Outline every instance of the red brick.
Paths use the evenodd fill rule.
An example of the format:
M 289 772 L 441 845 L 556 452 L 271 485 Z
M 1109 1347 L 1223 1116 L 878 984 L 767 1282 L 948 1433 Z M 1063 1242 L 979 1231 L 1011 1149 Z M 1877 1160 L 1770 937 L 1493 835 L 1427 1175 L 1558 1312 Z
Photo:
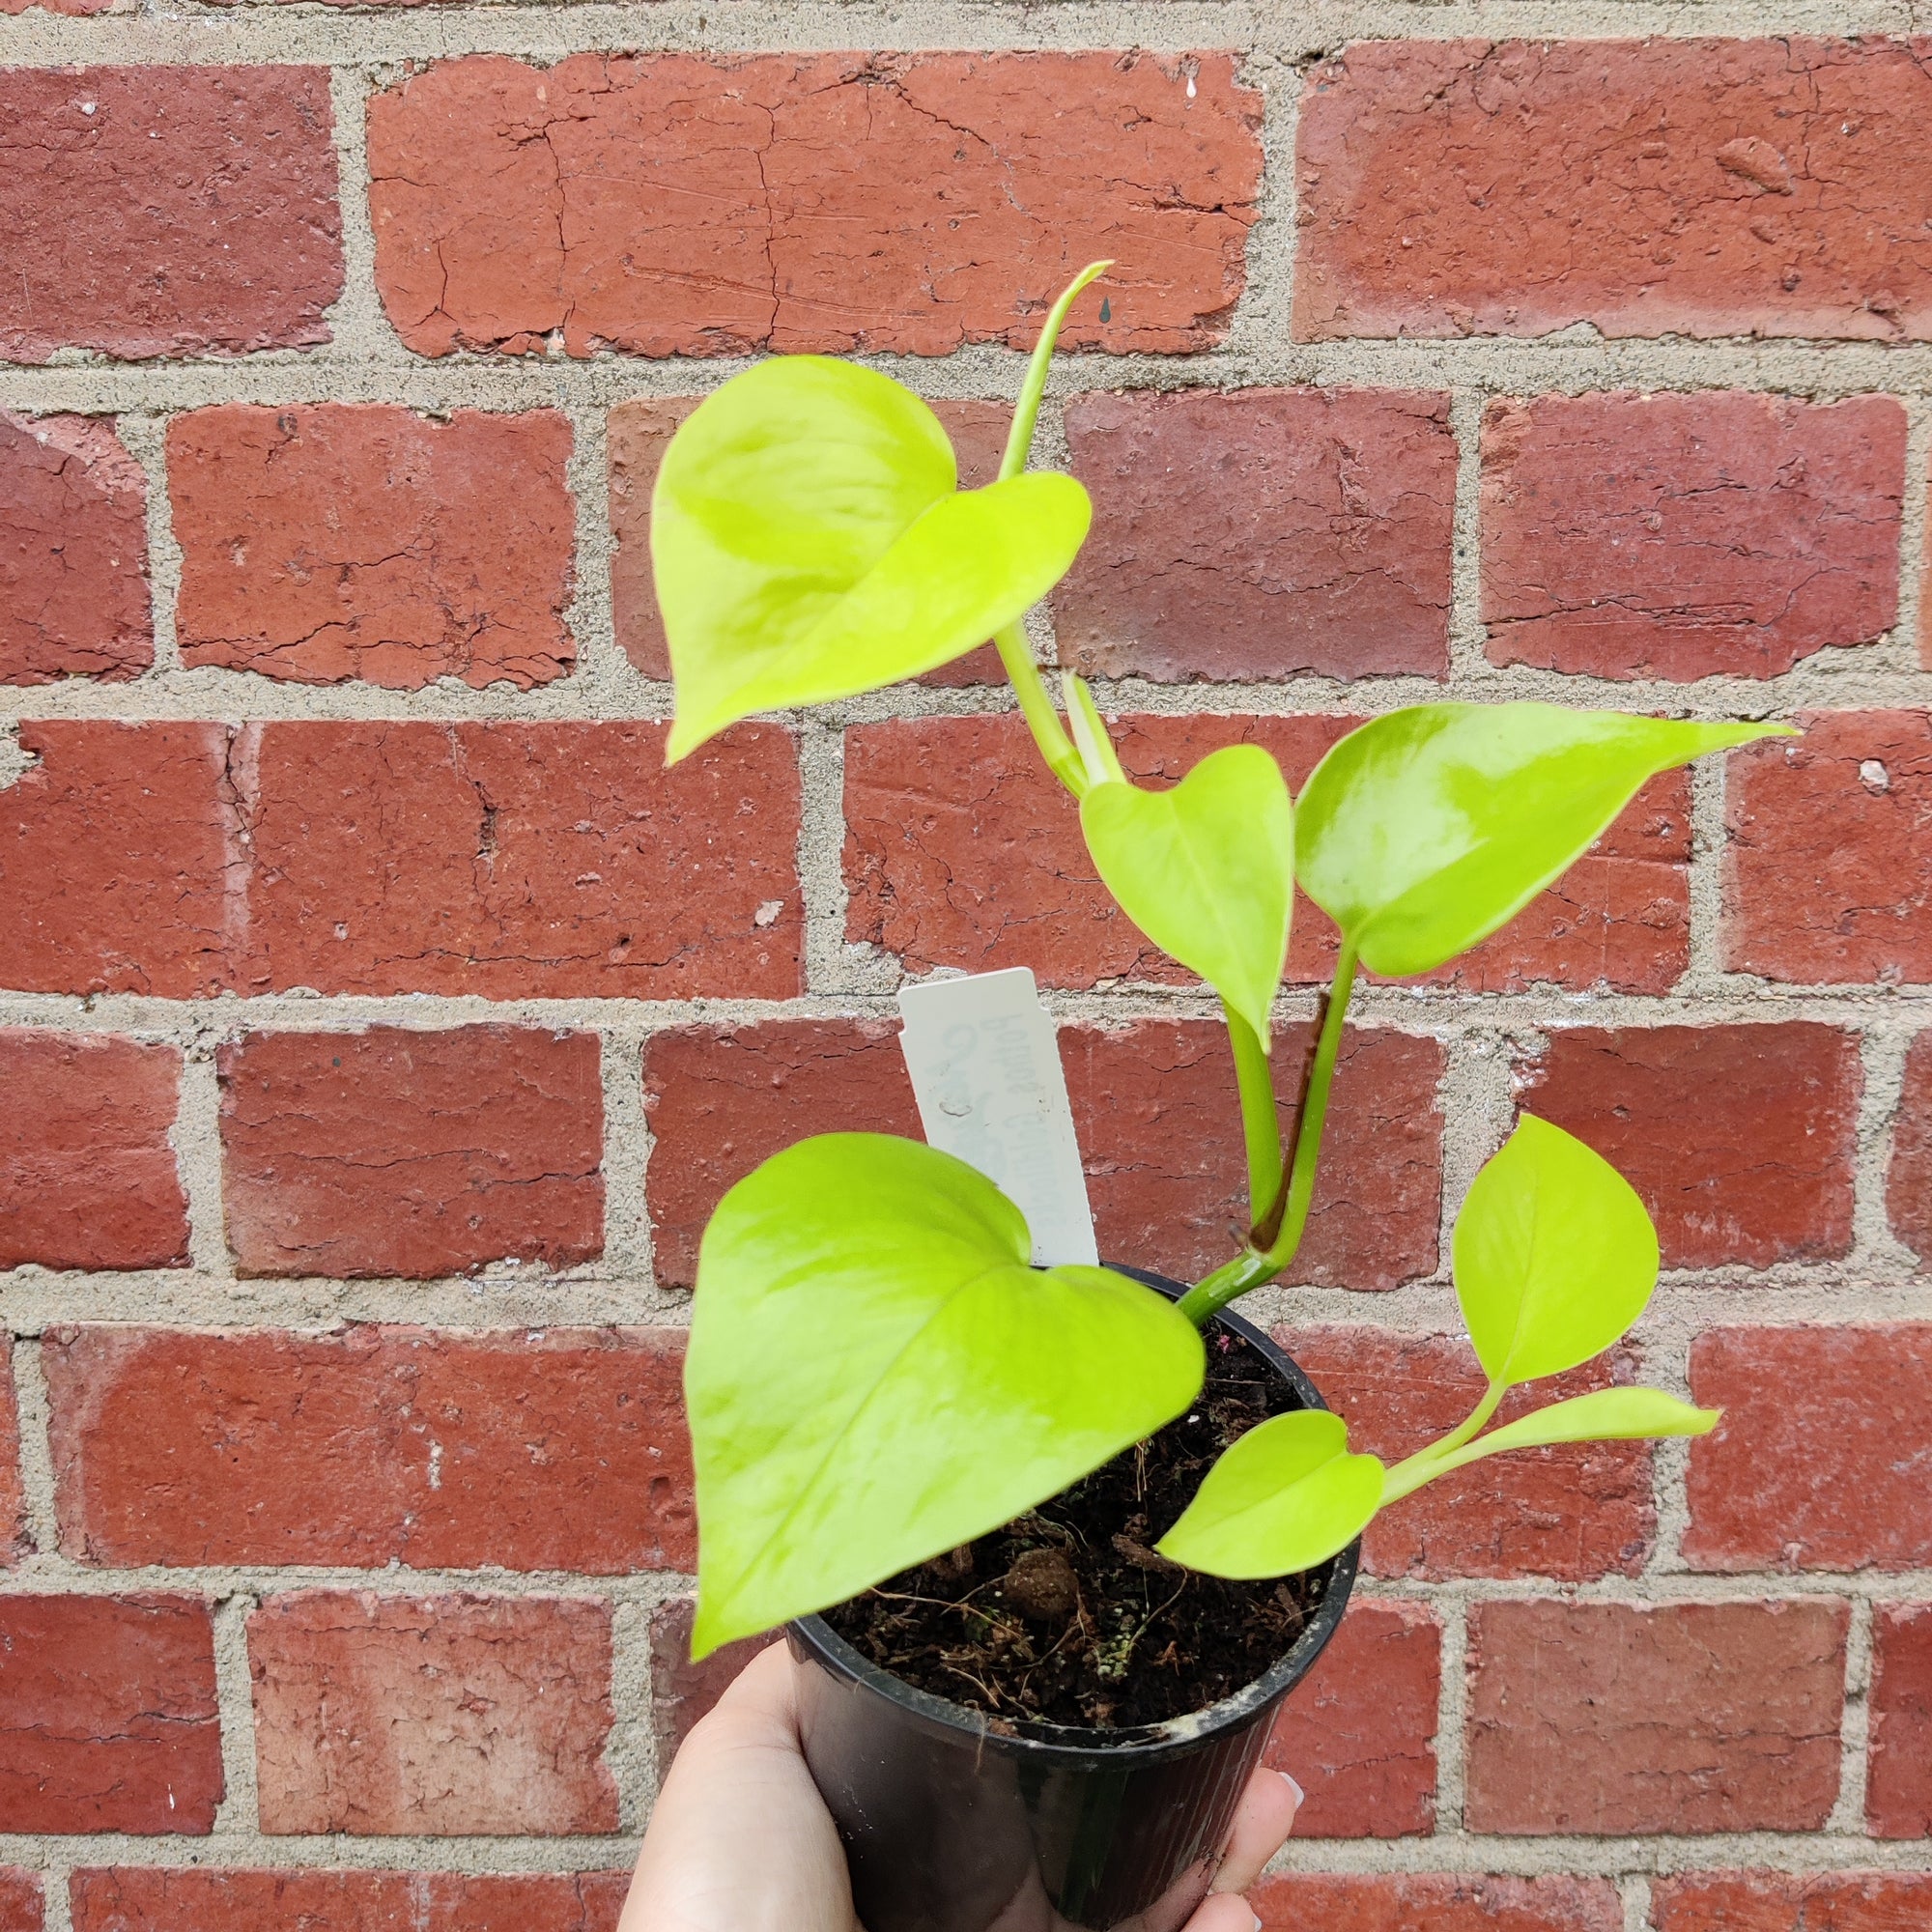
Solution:
M 1690 395 L 1614 393 L 1492 402 L 1482 427 L 1482 609 L 1491 662 L 1615 678 L 1779 675 L 1821 648 L 1871 642 L 1896 621 L 1906 418 L 1895 399 L 1866 395 L 1824 406 L 1741 391 Z
M 1814 1599 L 1791 1603 L 1648 1605 L 1577 1602 L 1483 1603 L 1471 1610 L 1465 1821 L 1472 1832 L 1516 1834 L 1803 1831 L 1822 1828 L 1837 1795 L 1847 1605 Z
M 40 761 L 0 793 L 0 898 L 10 910 L 0 924 L 0 984 L 17 990 L 65 993 L 131 992 L 177 999 L 215 990 L 222 982 L 229 923 L 242 908 L 223 891 L 230 849 L 216 794 L 224 780 L 229 732 L 220 724 L 181 723 L 128 725 L 91 720 L 22 724 L 18 747 Z
M 568 418 L 552 411 L 501 415 L 465 410 L 434 421 L 398 406 L 325 404 L 307 407 L 218 406 L 173 418 L 167 432 L 169 497 L 184 566 L 176 614 L 183 661 L 318 685 L 355 680 L 396 689 L 418 689 L 447 676 L 479 689 L 500 680 L 526 690 L 567 673 L 577 653 L 563 617 L 574 591 L 574 506 L 564 481 L 573 440 Z
M 20 1461 L 20 1437 L 13 1368 L 13 1345 L 10 1338 L 0 1342 L 0 1568 L 10 1566 L 33 1549 L 27 1520 L 27 1509 Z M 0 1913 L 0 1932 L 5 1932 L 4 1913 Z
M 182 1058 L 179 1049 L 112 1036 L 0 1028 L 0 1087 L 8 1100 L 0 1124 L 0 1266 L 104 1269 L 183 1266 L 189 1259 L 185 1197 L 169 1136 L 176 1120 Z
M 1364 1566 L 1372 1575 L 1437 1579 L 1464 1577 L 1545 1577 L 1574 1581 L 1638 1573 L 1652 1547 L 1655 1528 L 1649 1450 L 1639 1443 L 1586 1443 L 1506 1455 L 1443 1477 L 1378 1516 L 1364 1536 Z M 1460 1337 L 1414 1335 L 1365 1326 L 1277 1328 L 1276 1335 L 1350 1424 L 1351 1446 L 1393 1463 L 1461 1424 L 1482 1395 L 1486 1384 L 1469 1347 Z M 1621 1355 L 1614 1365 L 1601 1361 L 1509 1397 L 1500 1415 L 1508 1421 L 1545 1403 L 1636 1378 Z
M 42 1882 L 39 1873 L 17 1868 L 0 1868 L 0 1932 L 42 1932 L 43 1921 Z
M 312 1591 L 272 1596 L 248 1617 L 247 1638 L 253 1690 L 261 1828 L 266 1833 L 435 1834 L 555 1834 L 612 1831 L 618 1823 L 616 1783 L 601 1757 L 613 1721 L 611 1698 L 611 1636 L 610 1605 L 583 1600 L 455 1595 L 405 1600 L 365 1592 Z
M 1789 982 L 1932 981 L 1932 715 L 1921 709 L 1801 715 L 1804 738 L 1770 741 L 1731 756 L 1728 785 L 1723 942 L 1725 967 Z
M 10 1833 L 208 1833 L 223 1791 L 212 1625 L 206 1605 L 197 1599 L 164 1596 L 0 1595 L 0 1815 Z
M 6 166 L 0 166 L 0 232 L 8 235 L 10 271 L 0 287 L 0 357 L 43 363 L 66 346 L 131 358 L 302 347 L 330 339 L 324 313 L 344 286 L 328 72 L 320 67 L 159 65 L 74 70 L 15 68 L 0 73 L 0 127 L 7 128 Z
M 1292 1873 L 1269 1878 L 1248 1894 L 1267 1932 L 1622 1932 L 1624 1915 L 1616 1887 L 1609 1880 L 1567 1877 L 1522 1878 L 1444 1873 L 1355 1875 Z
M 85 1326 L 52 1329 L 43 1345 L 62 1548 L 71 1558 L 107 1565 L 236 1563 L 572 1570 L 600 1575 L 694 1567 L 695 1546 L 690 1460 L 680 1394 L 683 1337 L 679 1330 L 561 1329 L 464 1334 L 357 1325 L 333 1334 L 206 1333 Z
M 1301 201 L 1294 326 L 1298 336 L 1540 334 L 1586 322 L 1606 336 L 1806 336 L 1920 340 L 1932 331 L 1932 256 L 1921 246 L 1926 173 L 1896 133 L 1932 116 L 1932 81 L 1907 43 L 1783 36 L 1754 40 L 1366 42 L 1309 71 L 1298 125 Z
M 651 1719 L 656 1747 L 657 1774 L 661 1781 L 684 1739 L 716 1703 L 743 1668 L 772 1641 L 770 1636 L 758 1636 L 728 1643 L 695 1663 L 690 1657 L 690 1641 L 696 1607 L 695 1598 L 678 1596 L 660 1605 L 652 1612 L 649 1625 Z
M 266 1928 L 299 1928 L 299 1932 L 615 1932 L 630 1875 L 620 1872 L 483 1876 L 414 1872 L 149 1868 L 124 1867 L 75 1871 L 71 1889 L 73 1932 L 266 1932 Z
M 1932 1565 L 1932 1515 L 1926 1508 L 1925 1468 L 1932 1463 L 1932 1323 L 1856 1327 L 1720 1328 L 1696 1336 L 1691 1348 L 1690 1378 L 1695 1401 L 1725 1410 L 1717 1432 L 1691 1444 L 1688 1485 L 1690 1520 L 1682 1545 L 1688 1561 L 1706 1570 L 1906 1570 Z
M 653 724 L 442 724 L 426 723 L 296 723 L 242 727 L 236 752 L 253 858 L 246 902 L 247 988 L 307 986 L 328 992 L 439 992 L 497 998 L 790 996 L 800 991 L 800 902 L 795 865 L 800 792 L 793 738 L 773 725 L 744 725 L 670 773 L 661 770 L 666 727 Z
M 842 1129 L 922 1134 L 895 1027 L 884 1022 L 809 1020 L 671 1031 L 655 1037 L 645 1050 L 645 1094 L 655 1138 L 648 1186 L 659 1282 L 689 1287 L 704 1223 L 726 1189 L 767 1156 L 812 1133 Z M 1100 1247 L 1110 1259 L 1193 1278 L 1229 1255 L 1229 1227 L 1245 1217 L 1245 1172 L 1237 1103 L 1224 1030 L 1215 1022 L 1145 1020 L 1121 1028 L 1062 1027 L 1060 1040 Z M 1330 1122 L 1329 1155 L 1294 1275 L 1297 1280 L 1378 1291 L 1433 1273 L 1437 1260 L 1443 1050 L 1435 1040 L 1392 1033 L 1350 1031 L 1346 1037 Z M 1292 1111 L 1308 1044 L 1305 1029 L 1283 1037 L 1281 1086 Z
M 603 1098 L 597 1036 L 481 1025 L 439 1033 L 384 1027 L 353 1034 L 251 1034 L 219 1049 L 225 1214 L 229 1243 L 242 1274 L 431 1277 L 464 1271 L 508 1256 L 559 1268 L 596 1256 L 603 1248 Z
M 639 673 L 663 682 L 671 676 L 668 646 L 656 601 L 649 555 L 650 497 L 663 455 L 677 428 L 700 398 L 635 398 L 611 411 L 608 422 L 610 525 L 616 542 L 611 560 L 612 621 L 617 641 Z M 1012 410 L 1004 403 L 932 398 L 930 405 L 953 441 L 961 489 L 979 488 L 996 479 Z M 1002 682 L 1005 674 L 996 651 L 989 644 L 922 676 L 919 683 L 939 686 Z
M 1889 1605 L 1876 1608 L 1866 1813 L 1869 1831 L 1882 1838 L 1932 1838 L 1932 1605 Z
M 1125 351 L 1187 351 L 1219 342 L 1243 283 L 1243 249 L 1261 181 L 1260 97 L 1236 84 L 1231 54 L 1175 59 L 1095 52 L 1073 54 L 823 54 L 712 60 L 678 54 L 574 57 L 543 70 L 494 54 L 440 64 L 373 98 L 368 114 L 377 281 L 386 311 L 409 347 L 435 355 L 461 348 L 652 355 L 870 350 L 940 355 L 975 340 L 1031 348 L 1044 307 L 1086 259 L 1113 256 L 1110 326 L 1090 296 L 1066 329 L 1067 344 Z
M 1053 599 L 1062 660 L 1092 675 L 1249 681 L 1301 676 L 1447 675 L 1452 531 L 1458 457 L 1445 395 L 1401 390 L 1262 389 L 1084 395 L 1068 404 L 1065 424 L 1074 470 L 1094 495 L 1095 524 L 1080 559 Z
M 1892 1148 L 1887 1177 L 1887 1208 L 1892 1233 L 1924 1262 L 1932 1264 L 1932 1031 L 1917 1037 L 1907 1054 L 1901 1095 L 1893 1122 Z
M 1298 1837 L 1393 1837 L 1433 1832 L 1435 1812 L 1435 1751 L 1440 1668 L 1440 1627 L 1434 1613 L 1420 1604 L 1356 1600 L 1307 1679 L 1295 1689 L 1276 1719 L 1264 1764 L 1292 1775 L 1307 1794 L 1294 1822 Z
M 27 417 L 0 411 L 0 684 L 36 685 L 70 677 L 128 678 L 153 662 L 153 639 L 146 559 L 145 477 L 108 421 L 74 415 Z
M 1653 1879 L 1650 1923 L 1659 1932 L 1920 1932 L 1932 1919 L 1932 1873 L 1790 1873 L 1757 1871 L 1698 1873 Z
M 1831 1259 L 1848 1253 L 1852 1238 L 1853 1175 L 1862 1074 L 1857 1037 L 1822 1023 L 1789 1023 L 1611 1029 L 1552 1029 L 1542 1051 L 1518 1062 L 1517 1086 L 1523 1107 L 1585 1141 L 1612 1163 L 1640 1194 L 1657 1224 L 1664 1267 L 1768 1266 L 1782 1261 Z
M 1011 715 L 899 720 L 848 730 L 845 765 L 847 938 L 896 954 L 915 975 L 944 964 L 975 971 L 1026 963 L 1046 985 L 1088 987 L 1122 979 L 1186 980 L 1136 932 L 1099 883 L 1080 837 L 1076 810 L 1039 760 L 1022 724 Z M 1648 785 L 1597 848 L 1502 931 L 1429 981 L 1465 991 L 1513 991 L 1542 981 L 1643 992 L 1664 992 L 1688 967 L 1689 788 L 1680 773 Z M 1210 751 L 1236 740 L 1263 744 L 1296 786 L 1355 719 L 1316 715 L 1264 719 L 1199 714 L 1179 717 L 1129 716 L 1112 721 L 1122 764 L 1140 781 L 1175 781 Z M 1298 902 L 1287 975 L 1291 981 L 1327 981 L 1337 950 L 1333 926 L 1305 900 Z

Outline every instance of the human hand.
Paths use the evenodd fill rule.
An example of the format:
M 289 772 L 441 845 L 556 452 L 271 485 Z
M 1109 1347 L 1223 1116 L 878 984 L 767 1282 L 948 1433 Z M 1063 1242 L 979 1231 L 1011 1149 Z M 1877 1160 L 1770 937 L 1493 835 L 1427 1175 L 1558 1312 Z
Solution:
M 803 1756 L 799 1735 L 795 1664 L 784 1644 L 777 1641 L 752 1662 L 686 1740 L 661 1791 L 617 1932 L 863 1932 L 855 1916 L 842 1848 Z M 1301 1795 L 1291 1779 L 1258 1771 L 1244 1794 L 1208 1896 L 1187 1920 L 1181 1932 L 1256 1932 L 1259 1922 L 1242 1895 L 1289 1834 Z

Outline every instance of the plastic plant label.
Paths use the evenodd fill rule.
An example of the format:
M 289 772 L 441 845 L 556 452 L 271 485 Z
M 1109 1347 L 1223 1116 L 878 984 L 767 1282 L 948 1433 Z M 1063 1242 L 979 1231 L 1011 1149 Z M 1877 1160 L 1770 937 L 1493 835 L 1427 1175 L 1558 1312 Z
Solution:
M 1036 1265 L 1094 1264 L 1098 1259 L 1081 1161 L 1053 1025 L 1040 1005 L 1031 970 L 1018 968 L 905 986 L 897 997 L 904 1024 L 900 1038 L 927 1142 L 984 1174 L 1022 1213 L 1032 1234 L 1032 1261 Z

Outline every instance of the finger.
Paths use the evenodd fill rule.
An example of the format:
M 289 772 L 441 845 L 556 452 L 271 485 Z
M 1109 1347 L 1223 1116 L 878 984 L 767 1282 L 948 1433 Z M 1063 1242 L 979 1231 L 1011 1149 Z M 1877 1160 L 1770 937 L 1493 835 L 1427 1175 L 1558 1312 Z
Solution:
M 679 1753 L 680 1760 L 694 1749 L 701 1756 L 722 1746 L 736 1747 L 751 1745 L 797 1746 L 796 1669 L 783 1639 L 771 1643 L 738 1673 L 710 1712 L 692 1730 Z
M 1258 1880 L 1267 1862 L 1289 1837 L 1303 1793 L 1286 1774 L 1264 1770 L 1252 1776 L 1237 1807 L 1228 1848 L 1213 1882 L 1212 1891 L 1222 1894 L 1242 1892 Z M 1247 1932 L 1244 1923 L 1237 1932 Z
M 1209 1896 L 1187 1921 L 1181 1932 L 1261 1932 L 1262 1921 L 1243 1897 L 1236 1893 L 1217 1893 Z

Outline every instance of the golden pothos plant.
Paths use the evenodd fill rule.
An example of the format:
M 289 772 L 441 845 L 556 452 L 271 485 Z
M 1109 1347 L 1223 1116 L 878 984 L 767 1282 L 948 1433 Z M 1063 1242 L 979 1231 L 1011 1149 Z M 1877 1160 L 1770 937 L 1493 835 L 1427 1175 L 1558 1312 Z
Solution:
M 1065 672 L 1057 708 L 1027 647 L 1023 616 L 1066 572 L 1089 530 L 1090 499 L 1072 475 L 1026 469 L 1053 344 L 1071 302 L 1108 265 L 1094 264 L 1053 306 L 1029 367 L 996 482 L 961 491 L 947 432 L 920 397 L 878 372 L 829 357 L 776 357 L 731 379 L 695 410 L 670 443 L 654 490 L 651 551 L 676 686 L 673 762 L 747 715 L 843 698 L 925 672 L 993 638 L 1041 755 L 1071 795 L 1097 872 L 1137 927 L 1219 994 L 1229 1033 L 1248 1166 L 1250 1227 L 1241 1247 L 1176 1302 L 1105 1266 L 1034 1267 L 1021 1213 L 978 1171 L 922 1143 L 870 1133 L 810 1138 L 769 1159 L 726 1194 L 703 1236 L 686 1376 L 701 1531 L 695 1654 L 823 1607 L 1006 1523 L 1182 1413 L 1205 1378 L 1201 1327 L 1231 1301 L 1291 1266 L 1307 1224 L 1336 1056 L 1358 970 L 1396 978 L 1430 972 L 1492 934 L 1584 854 L 1653 774 L 1787 726 L 1673 721 L 1533 703 L 1423 705 L 1379 716 L 1336 743 L 1294 799 L 1274 758 L 1251 744 L 1215 751 L 1164 791 L 1129 780 L 1086 685 Z M 1350 1544 L 1380 1508 L 1476 1458 L 1553 1441 L 1700 1435 L 1717 1417 L 1649 1388 L 1607 1388 L 1489 1427 L 1508 1389 L 1568 1371 L 1614 1344 L 1642 1312 L 1658 1279 L 1657 1236 L 1635 1193 L 1599 1154 L 1528 1115 L 1473 1183 L 1453 1230 L 1455 1288 L 1489 1387 L 1462 1426 L 1394 1467 L 1349 1449 L 1345 1421 L 1324 1411 L 1280 1414 L 1236 1440 L 1157 1547 L 1170 1560 L 1222 1577 L 1260 1577 L 1310 1568 Z M 1292 1146 L 1285 1154 L 1269 1046 L 1296 885 L 1339 926 L 1342 944 Z

